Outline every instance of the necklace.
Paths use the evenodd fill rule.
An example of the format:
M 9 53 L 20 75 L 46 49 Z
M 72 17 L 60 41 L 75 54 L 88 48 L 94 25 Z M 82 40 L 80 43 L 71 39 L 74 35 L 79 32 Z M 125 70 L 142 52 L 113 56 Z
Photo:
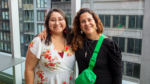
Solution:
M 90 40 L 91 43 L 87 49 L 86 49 L 85 53 L 85 57 L 87 57 L 87 52 L 90 47 L 95 40 L 92 40 L 91 42 Z M 88 42 L 90 41 L 87 40 L 87 39 L 86 37 L 87 43 Z M 96 39 L 97 35 L 96 36 L 94 39 Z M 86 42 L 86 47 L 87 45 L 87 44 Z

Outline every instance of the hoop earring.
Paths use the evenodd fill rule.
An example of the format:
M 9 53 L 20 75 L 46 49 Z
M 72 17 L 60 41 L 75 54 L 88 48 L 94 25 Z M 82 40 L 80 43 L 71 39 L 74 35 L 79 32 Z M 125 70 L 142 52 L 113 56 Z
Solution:
M 82 35 L 83 33 L 82 29 L 81 31 L 80 31 Z

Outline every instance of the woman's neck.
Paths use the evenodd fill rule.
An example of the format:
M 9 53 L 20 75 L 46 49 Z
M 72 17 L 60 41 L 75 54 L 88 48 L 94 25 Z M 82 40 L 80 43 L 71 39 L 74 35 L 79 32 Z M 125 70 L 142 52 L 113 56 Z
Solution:
M 89 39 L 94 40 L 98 40 L 101 34 L 98 34 L 97 32 L 92 34 L 87 35 L 85 36 Z
M 51 34 L 51 38 L 57 40 L 61 40 L 65 38 L 63 34 L 64 33 L 60 34 Z

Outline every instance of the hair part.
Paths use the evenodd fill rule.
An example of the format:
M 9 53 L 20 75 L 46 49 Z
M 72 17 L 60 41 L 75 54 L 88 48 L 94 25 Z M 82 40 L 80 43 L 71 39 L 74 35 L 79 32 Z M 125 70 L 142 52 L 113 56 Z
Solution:
M 80 22 L 80 18 L 81 14 L 85 13 L 86 12 L 87 12 L 92 15 L 92 16 L 95 21 L 97 28 L 97 33 L 99 34 L 103 33 L 104 30 L 103 25 L 101 21 L 97 15 L 96 13 L 95 13 L 91 10 L 87 8 L 81 8 L 77 13 L 77 14 L 74 19 L 73 25 L 73 29 L 72 29 L 71 33 L 74 33 L 74 37 L 71 44 L 72 50 L 75 51 L 79 48 L 84 48 L 82 46 L 84 42 L 86 36 L 83 32 L 83 34 L 81 34 Z

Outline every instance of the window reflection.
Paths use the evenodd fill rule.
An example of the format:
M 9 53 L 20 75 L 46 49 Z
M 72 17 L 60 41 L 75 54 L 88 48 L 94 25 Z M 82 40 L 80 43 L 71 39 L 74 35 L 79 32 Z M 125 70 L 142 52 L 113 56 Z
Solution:
M 38 35 L 44 28 L 44 24 L 40 23 L 39 22 L 37 26 L 38 30 Z
M 46 8 L 47 6 L 47 0 L 36 0 L 37 2 L 37 8 Z
M 104 27 L 110 28 L 110 15 L 99 15 L 99 19 L 100 18 L 102 22 Z
M 2 22 L 0 20 L 0 30 L 2 30 Z
M 26 23 L 24 24 L 25 26 L 24 32 L 29 33 L 34 33 L 34 23 Z
M 124 76 L 128 76 L 136 78 L 140 78 L 140 64 L 136 63 L 128 62 L 122 61 L 122 67 L 123 65 L 122 69 L 122 73 Z
M 70 14 L 66 14 L 67 19 L 68 21 L 68 25 L 71 26 L 71 15 Z
M 1 0 L 1 1 L 2 6 L 1 4 L 2 8 L 9 8 L 8 1 L 9 0 Z
M 33 10 L 25 10 L 24 13 L 25 14 L 24 17 L 24 21 L 34 21 L 34 15 Z
M 128 38 L 128 47 L 127 51 L 128 53 L 141 54 L 141 49 L 142 41 L 143 40 L 139 39 Z
M 37 13 L 37 21 L 44 21 L 44 19 L 46 16 L 47 11 L 45 10 L 38 10 Z
M 124 51 L 125 45 L 125 38 L 121 37 L 112 37 L 112 38 L 119 46 L 122 52 L 126 52 Z
M 143 27 L 143 16 L 138 16 L 134 15 L 136 16 L 129 16 L 129 27 L 128 25 L 129 29 L 142 29 Z
M 9 19 L 9 11 L 2 11 L 2 19 Z
M 121 24 L 121 28 L 123 26 L 125 26 L 126 20 L 126 16 L 120 15 L 114 15 L 113 18 L 113 27 L 117 27 L 116 28 L 120 27 Z

